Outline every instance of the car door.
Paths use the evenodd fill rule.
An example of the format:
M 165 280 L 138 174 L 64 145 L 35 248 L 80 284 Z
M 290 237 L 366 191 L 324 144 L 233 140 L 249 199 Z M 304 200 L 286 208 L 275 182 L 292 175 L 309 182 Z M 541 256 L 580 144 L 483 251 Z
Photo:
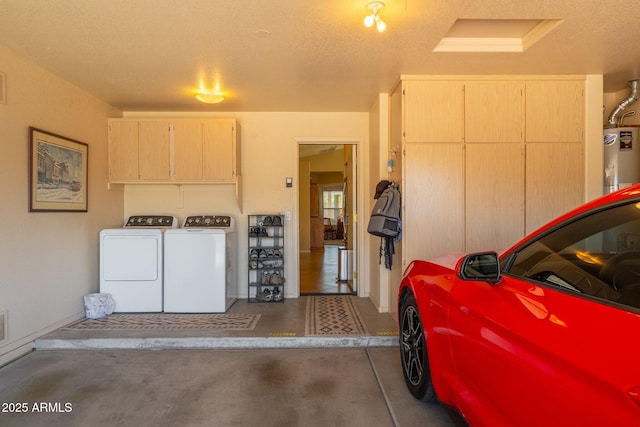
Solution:
M 640 362 L 640 340 L 636 339 L 640 324 L 640 297 L 624 300 L 599 274 L 611 253 L 607 241 L 612 234 L 618 242 L 620 234 L 628 234 L 631 228 L 640 230 L 640 220 L 626 220 L 621 212 L 617 212 L 615 220 L 607 218 L 616 212 L 600 211 L 592 217 L 587 216 L 529 242 L 513 254 L 513 263 L 506 268 L 499 283 L 457 279 L 451 293 L 449 324 L 451 349 L 456 371 L 457 404 L 471 425 L 552 425 L 574 426 L 594 425 L 621 426 L 637 424 L 640 419 Z M 638 217 L 638 213 L 629 211 L 630 216 Z

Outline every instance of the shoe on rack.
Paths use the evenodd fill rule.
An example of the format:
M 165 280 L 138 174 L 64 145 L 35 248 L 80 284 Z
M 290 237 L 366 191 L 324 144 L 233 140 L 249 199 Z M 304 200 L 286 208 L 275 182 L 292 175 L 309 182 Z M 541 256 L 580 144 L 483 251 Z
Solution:
M 267 288 L 266 287 L 263 291 L 264 297 L 264 301 L 269 302 L 273 300 L 273 294 L 271 289 Z
M 285 283 L 285 278 L 282 276 L 280 271 L 274 271 L 270 278 L 270 283 L 276 285 L 281 285 Z
M 264 218 L 263 225 L 266 226 L 272 226 L 273 224 L 273 218 L 271 216 L 267 216 Z
M 260 227 L 258 231 L 258 236 L 261 237 L 268 237 L 269 235 L 266 228 L 262 227 Z
M 261 251 L 260 249 L 251 249 L 250 252 L 250 259 L 258 259 Z
M 267 285 L 271 284 L 272 276 L 272 275 L 265 272 L 265 273 L 262 274 L 261 280 L 261 284 L 263 285 Z
M 272 224 L 275 226 L 280 226 L 282 225 L 282 221 L 281 216 L 274 216 L 272 220 Z
M 273 291 L 272 296 L 273 301 L 280 301 L 284 298 L 283 297 L 282 293 L 279 287 L 275 287 Z

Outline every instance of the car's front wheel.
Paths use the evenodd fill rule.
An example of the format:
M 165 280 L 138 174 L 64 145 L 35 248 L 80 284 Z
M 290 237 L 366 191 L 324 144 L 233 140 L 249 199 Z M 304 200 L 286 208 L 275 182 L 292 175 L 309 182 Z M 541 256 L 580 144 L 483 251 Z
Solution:
M 401 318 L 400 327 L 400 349 L 404 378 L 408 388 L 414 397 L 426 401 L 432 402 L 438 400 L 431 381 L 431 374 L 427 355 L 426 340 L 423 327 L 414 296 L 410 294 L 403 301 L 400 314 Z

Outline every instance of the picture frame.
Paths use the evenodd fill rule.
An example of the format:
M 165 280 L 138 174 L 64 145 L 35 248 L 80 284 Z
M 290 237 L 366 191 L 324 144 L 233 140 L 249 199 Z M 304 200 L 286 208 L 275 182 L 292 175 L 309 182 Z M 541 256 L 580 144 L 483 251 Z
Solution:
M 88 212 L 88 144 L 29 126 L 29 212 Z

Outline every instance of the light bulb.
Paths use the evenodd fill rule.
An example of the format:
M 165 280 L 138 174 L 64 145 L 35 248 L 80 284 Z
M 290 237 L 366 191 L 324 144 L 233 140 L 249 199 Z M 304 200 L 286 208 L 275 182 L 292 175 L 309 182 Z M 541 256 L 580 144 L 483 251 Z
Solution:
M 369 15 L 364 18 L 364 25 L 367 27 L 372 27 L 374 23 L 375 19 L 373 14 L 371 15 Z
M 378 19 L 376 23 L 376 27 L 378 32 L 383 32 L 385 31 L 387 26 L 385 22 L 380 19 Z

